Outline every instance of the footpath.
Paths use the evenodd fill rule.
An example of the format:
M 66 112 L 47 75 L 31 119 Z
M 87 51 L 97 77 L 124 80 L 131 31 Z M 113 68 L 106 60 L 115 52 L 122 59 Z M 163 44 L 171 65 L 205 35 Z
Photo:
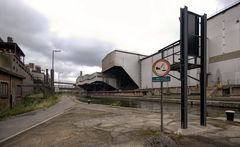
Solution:
M 0 123 L 0 134 L 6 141 L 0 143 L 0 147 L 10 147 L 14 146 L 21 147 L 31 146 L 50 147 L 56 146 L 67 147 L 77 146 L 94 147 L 143 147 L 150 139 L 150 143 L 159 143 L 159 140 L 151 139 L 154 137 L 161 140 L 160 143 L 164 141 L 168 142 L 170 140 L 180 146 L 209 147 L 220 147 L 218 146 L 235 147 L 240 146 L 240 120 L 238 119 L 234 120 L 234 122 L 226 121 L 226 118 L 221 117 L 217 118 L 207 117 L 207 126 L 200 126 L 199 121 L 199 116 L 188 114 L 188 129 L 181 129 L 180 117 L 180 112 L 174 112 L 164 113 L 163 120 L 164 134 L 168 139 L 161 139 L 160 124 L 161 121 L 159 112 L 153 112 L 142 109 L 105 105 L 93 104 L 94 103 L 89 104 L 78 101 L 75 97 L 67 96 L 63 96 L 61 102 L 50 108 L 45 110 L 41 110 L 19 116 Z M 24 131 L 24 126 L 27 131 L 11 138 L 12 134 Z M 38 123 L 35 119 L 39 119 L 44 116 Z M 173 145 L 166 144 L 169 146 L 173 147 Z M 32 125 L 28 124 L 32 121 Z M 40 123 L 37 127 L 33 127 Z M 53 117 L 58 115 L 58 117 Z
M 60 98 L 60 102 L 49 108 L 48 108 L 37 110 L 19 115 L 8 119 L 6 120 L 0 121 L 0 143 L 5 141 L 19 134 L 37 126 L 53 118 L 62 114 L 66 111 L 73 107 L 75 104 L 75 102 L 68 96 L 63 96 Z

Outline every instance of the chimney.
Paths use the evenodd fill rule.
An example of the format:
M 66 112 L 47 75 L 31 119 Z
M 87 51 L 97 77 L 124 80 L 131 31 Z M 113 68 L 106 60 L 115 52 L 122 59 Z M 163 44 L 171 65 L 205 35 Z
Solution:
M 46 81 L 45 79 L 47 85 L 49 82 L 49 76 L 48 69 L 46 69 Z
M 11 37 L 7 37 L 7 42 L 9 43 L 13 43 L 13 38 Z
M 0 42 L 4 42 L 1 37 L 0 38 Z
M 81 70 L 80 72 L 80 77 L 81 77 L 83 73 L 82 72 Z
M 29 63 L 29 66 L 33 71 L 34 67 L 34 63 Z

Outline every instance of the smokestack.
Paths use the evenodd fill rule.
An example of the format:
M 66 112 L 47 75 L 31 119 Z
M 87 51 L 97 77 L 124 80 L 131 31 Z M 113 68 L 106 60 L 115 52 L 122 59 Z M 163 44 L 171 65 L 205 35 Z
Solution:
M 11 37 L 7 37 L 7 42 L 9 43 L 13 43 L 13 38 Z
M 46 69 L 46 84 L 50 83 L 49 82 L 49 76 L 48 69 Z
M 80 71 L 80 78 L 82 75 L 82 71 Z
M 0 42 L 4 42 L 1 37 L 0 38 Z

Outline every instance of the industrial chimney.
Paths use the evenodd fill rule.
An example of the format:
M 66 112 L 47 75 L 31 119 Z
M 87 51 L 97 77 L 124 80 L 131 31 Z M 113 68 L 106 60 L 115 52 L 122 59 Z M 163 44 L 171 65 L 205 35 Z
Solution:
M 9 43 L 13 43 L 13 38 L 11 37 L 7 37 L 7 42 Z
M 81 70 L 80 72 L 80 77 L 81 77 L 83 73 L 82 72 Z

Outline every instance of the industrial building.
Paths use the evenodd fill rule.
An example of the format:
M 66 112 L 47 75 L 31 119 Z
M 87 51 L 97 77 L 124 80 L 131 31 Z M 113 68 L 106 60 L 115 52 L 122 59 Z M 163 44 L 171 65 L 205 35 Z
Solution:
M 207 21 L 207 79 L 208 87 L 211 88 L 212 92 L 221 89 L 225 93 L 232 95 L 240 95 L 240 2 L 238 2 L 229 7 L 228 7 L 214 15 L 209 17 Z M 99 91 L 116 89 L 117 90 L 137 90 L 156 89 L 160 87 L 160 83 L 152 82 L 152 77 L 156 76 L 152 73 L 152 66 L 155 61 L 162 58 L 161 52 L 164 52 L 164 56 L 181 51 L 180 50 L 179 40 L 163 48 L 159 51 L 149 56 L 117 50 L 112 51 L 103 58 L 102 63 L 102 73 L 96 73 L 89 75 L 79 76 L 76 81 L 77 85 L 88 91 L 93 91 L 97 90 Z M 187 72 L 189 76 L 195 78 L 188 78 L 188 83 L 189 87 L 193 87 L 198 90 L 199 84 L 195 79 L 199 79 L 200 71 L 198 67 L 194 67 Z M 164 83 L 164 87 L 175 89 L 179 88 L 181 84 L 180 83 L 180 72 L 176 70 L 169 71 L 175 78 L 171 78 L 171 82 Z M 175 68 L 175 63 L 179 62 L 180 55 L 176 54 L 165 58 L 170 62 L 172 70 Z M 192 64 L 190 60 L 188 64 Z
M 20 102 L 22 96 L 24 96 L 33 92 L 33 88 L 31 87 L 22 87 L 22 85 L 32 85 L 33 83 L 33 79 L 30 73 L 27 69 L 24 64 L 24 59 L 25 55 L 21 49 L 18 45 L 18 44 L 14 43 L 11 37 L 8 37 L 7 42 L 4 42 L 1 38 L 0 41 L 0 109 L 2 109 L 6 107 L 13 106 L 19 102 Z
M 39 65 L 35 65 L 34 63 L 30 63 L 25 65 L 30 72 L 31 76 L 32 75 L 34 83 L 36 84 L 43 83 L 44 81 L 44 73 L 42 73 L 41 66 Z

